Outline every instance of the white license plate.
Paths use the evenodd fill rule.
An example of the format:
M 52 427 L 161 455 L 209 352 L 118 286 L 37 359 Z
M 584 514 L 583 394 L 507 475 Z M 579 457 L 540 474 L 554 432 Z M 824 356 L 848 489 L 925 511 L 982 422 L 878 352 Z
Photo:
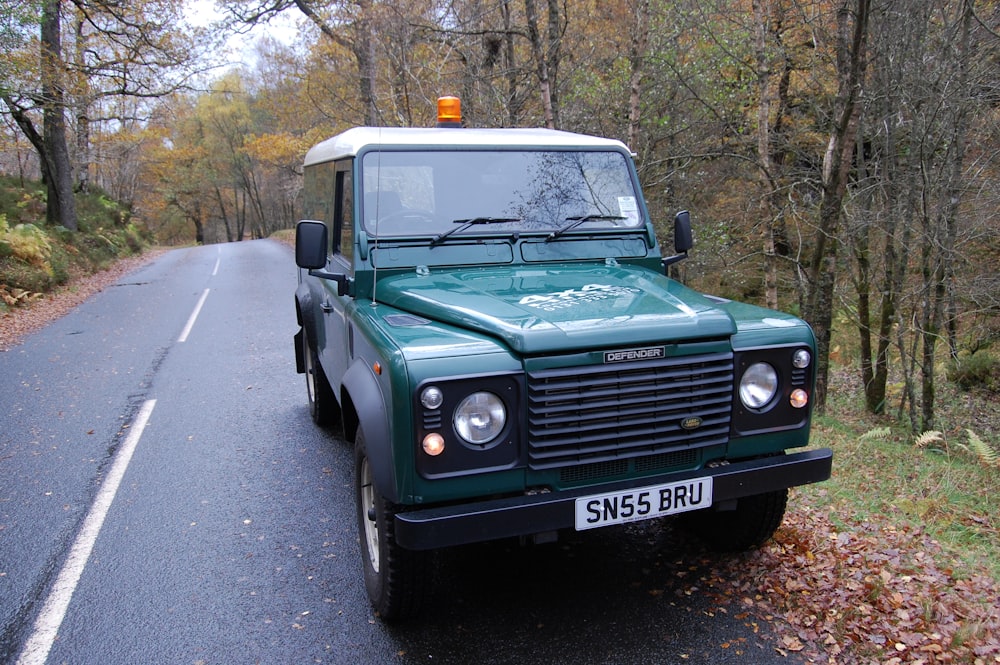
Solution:
M 624 491 L 585 496 L 575 500 L 575 527 L 578 531 L 611 525 L 650 519 L 710 507 L 712 503 L 713 477 L 705 477 Z

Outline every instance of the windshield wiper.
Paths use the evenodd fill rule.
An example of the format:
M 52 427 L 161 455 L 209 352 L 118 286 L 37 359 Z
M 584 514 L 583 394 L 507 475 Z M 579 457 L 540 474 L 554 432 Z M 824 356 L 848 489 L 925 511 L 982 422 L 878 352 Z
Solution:
M 516 222 L 521 221 L 519 218 L 499 217 L 476 217 L 469 219 L 455 219 L 452 223 L 460 225 L 446 232 L 440 234 L 431 241 L 431 246 L 438 245 L 451 235 L 465 230 L 476 225 L 481 225 Z
M 546 238 L 546 242 L 552 241 L 567 232 L 586 222 L 597 221 L 604 221 L 625 220 L 627 217 L 616 215 L 591 214 L 589 215 L 567 217 L 566 220 L 571 222 L 563 227 L 550 233 Z

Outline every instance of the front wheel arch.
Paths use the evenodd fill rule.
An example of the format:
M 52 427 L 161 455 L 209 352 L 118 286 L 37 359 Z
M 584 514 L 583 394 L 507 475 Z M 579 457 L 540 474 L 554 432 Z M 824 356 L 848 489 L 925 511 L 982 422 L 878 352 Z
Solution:
M 372 470 L 377 489 L 382 496 L 391 501 L 399 502 L 391 441 L 391 430 L 388 417 L 389 410 L 385 399 L 374 375 L 366 363 L 360 361 L 353 363 L 344 375 L 342 384 L 343 392 L 347 397 L 342 399 L 345 417 L 344 428 L 348 440 L 356 440 L 364 428 L 372 464 Z

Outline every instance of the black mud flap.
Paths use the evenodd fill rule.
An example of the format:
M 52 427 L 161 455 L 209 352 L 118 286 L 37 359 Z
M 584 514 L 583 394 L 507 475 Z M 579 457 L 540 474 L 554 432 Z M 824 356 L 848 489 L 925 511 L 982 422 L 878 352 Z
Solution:
M 304 329 L 300 328 L 298 332 L 294 336 L 294 342 L 296 365 L 296 371 L 301 374 L 305 373 L 305 365 L 303 339 Z

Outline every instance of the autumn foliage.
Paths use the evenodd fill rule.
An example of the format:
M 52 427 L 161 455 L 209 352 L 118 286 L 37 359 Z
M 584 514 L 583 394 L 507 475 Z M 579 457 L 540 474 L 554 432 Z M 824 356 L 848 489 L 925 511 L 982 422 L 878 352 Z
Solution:
M 86 23 L 72 14 L 97 56 L 73 64 L 73 35 L 66 34 L 66 64 L 75 77 L 66 109 L 77 172 L 124 204 L 164 244 L 237 241 L 291 228 L 300 216 L 301 162 L 308 147 L 353 125 L 432 125 L 435 98 L 445 93 L 462 97 L 466 124 L 481 126 L 553 126 L 627 140 L 634 152 L 650 215 L 669 252 L 669 221 L 678 209 L 691 209 L 697 244 L 689 259 L 676 267 L 685 283 L 706 292 L 805 314 L 820 263 L 830 283 L 831 367 L 846 368 L 854 379 L 839 398 L 912 434 L 939 430 L 949 438 L 973 428 L 985 451 L 997 450 L 996 390 L 976 379 L 953 402 L 986 404 L 978 412 L 941 409 L 947 368 L 994 372 L 1000 331 L 997 212 L 1000 207 L 1000 10 L 990 0 L 512 0 L 503 2 L 222 0 L 223 23 L 200 31 L 172 21 L 152 22 L 155 49 L 110 55 L 121 3 L 88 3 L 105 22 Z M 913 523 L 854 518 L 852 506 L 792 511 L 772 544 L 742 559 L 711 559 L 706 584 L 736 611 L 769 617 L 783 625 L 781 650 L 822 662 L 999 664 L 997 582 L 941 563 L 954 554 Z M 0 31 L 9 58 L 0 68 L 6 126 L 0 140 L 6 173 L 30 171 L 30 146 L 16 129 L 19 114 L 37 124 L 38 40 L 21 29 Z M 197 53 L 217 37 L 291 18 L 299 29 L 294 44 L 263 38 L 240 66 L 203 72 L 191 61 L 178 71 L 166 60 L 155 69 L 150 53 Z M 834 226 L 821 219 L 834 162 L 842 175 Z M 163 0 L 168 13 L 147 2 L 132 3 L 135 15 L 176 16 L 180 3 Z M 986 519 L 988 537 L 997 543 L 995 520 L 976 513 L 958 519 Z M 891 468 L 871 485 L 906 482 Z M 127 86 L 115 85 L 112 63 L 128 73 Z M 862 52 L 844 38 L 863 32 Z M 843 400 L 830 415 L 844 418 Z
M 1000 663 L 1000 588 L 992 578 L 977 574 L 965 578 L 938 563 L 943 554 L 940 544 L 920 529 L 870 522 L 835 527 L 827 513 L 801 506 L 789 512 L 772 542 L 741 560 L 717 562 L 713 587 L 744 611 L 778 621 L 780 638 L 779 651 L 803 653 L 813 662 L 910 663 Z

